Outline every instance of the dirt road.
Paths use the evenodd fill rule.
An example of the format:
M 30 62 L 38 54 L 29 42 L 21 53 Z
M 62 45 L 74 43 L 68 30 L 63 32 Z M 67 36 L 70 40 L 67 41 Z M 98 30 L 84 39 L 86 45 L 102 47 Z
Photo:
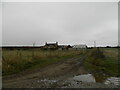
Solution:
M 66 82 L 68 79 L 73 77 L 77 75 L 85 74 L 90 73 L 82 66 L 82 62 L 85 58 L 85 56 L 73 58 L 62 61 L 48 66 L 40 69 L 36 69 L 31 71 L 25 71 L 18 74 L 5 77 L 3 77 L 3 88 L 44 88 L 42 87 L 48 88 L 69 87 L 71 88 L 72 87 L 74 88 L 80 86 L 84 87 L 86 87 L 86 85 L 86 84 L 81 83 L 83 84 L 79 85 L 77 81 L 77 84 L 78 86 L 74 85 L 75 86 L 70 86 L 68 82 L 66 84 Z M 103 87 L 103 86 L 105 87 L 107 86 L 99 84 L 98 83 L 97 88 L 98 86 Z M 96 85 L 97 84 L 93 84 L 92 86 L 91 84 L 92 87 Z M 89 86 L 91 85 L 89 84 L 88 83 L 87 86 Z M 109 87 L 108 85 L 107 87 Z
M 82 64 L 81 64 L 83 59 L 85 58 L 83 57 L 77 57 L 75 58 L 67 59 L 67 60 L 53 64 L 43 68 L 30 71 L 25 71 L 15 75 L 4 77 L 3 78 L 3 88 L 25 88 L 40 87 L 58 87 L 62 84 L 59 82 L 61 82 L 65 80 L 69 77 L 71 77 L 77 74 L 80 74 L 87 73 L 82 66 Z M 60 83 L 56 83 L 59 85 L 55 85 L 57 84 L 52 82 L 56 82 L 56 81 Z M 47 82 L 51 82 L 51 84 L 49 83 L 45 83 Z M 46 80 L 46 82 L 42 82 L 44 81 Z M 51 79 L 53 81 L 50 81 Z M 49 81 L 47 81 L 48 79 Z

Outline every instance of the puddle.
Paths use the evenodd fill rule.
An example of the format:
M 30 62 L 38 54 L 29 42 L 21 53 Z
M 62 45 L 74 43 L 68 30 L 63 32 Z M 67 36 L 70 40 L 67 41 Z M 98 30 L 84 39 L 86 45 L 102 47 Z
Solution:
M 104 84 L 109 85 L 107 84 L 112 84 L 117 86 L 120 85 L 120 77 L 109 77 L 111 78 L 107 78 L 107 80 L 105 80 Z
M 84 74 L 82 75 L 74 76 L 73 79 L 75 81 L 85 82 L 90 83 L 97 83 L 96 78 L 91 74 Z M 120 85 L 120 77 L 112 77 L 108 78 L 103 80 L 105 81 L 101 82 L 102 83 L 106 85 L 110 85 L 111 84 L 116 86 Z M 99 78 L 98 76 L 97 78 Z M 101 78 L 100 77 L 100 79 L 101 79 Z M 103 78 L 102 77 L 102 79 L 103 79 Z
M 39 81 L 43 82 L 54 83 L 58 81 L 56 80 L 52 80 L 44 79 Z
M 73 79 L 73 80 L 77 81 L 86 82 L 91 82 L 95 83 L 96 82 L 95 79 L 92 74 L 85 74 L 83 75 L 74 76 Z

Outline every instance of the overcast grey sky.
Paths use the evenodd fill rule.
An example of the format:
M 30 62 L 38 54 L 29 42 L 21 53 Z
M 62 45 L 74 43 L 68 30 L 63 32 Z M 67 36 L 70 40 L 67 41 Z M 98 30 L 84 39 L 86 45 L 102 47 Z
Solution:
M 86 44 L 89 46 L 93 46 L 93 42 L 96 40 L 97 46 L 116 45 L 117 45 L 118 41 L 118 3 L 112 2 L 95 2 L 66 2 L 56 2 L 58 3 L 50 2 L 15 2 L 4 2 L 2 7 L 3 11 L 3 23 L 2 40 L 2 44 L 5 45 L 30 45 L 34 42 L 38 45 L 44 45 L 45 42 L 59 42 L 59 44 L 68 44 L 72 45 L 77 44 Z

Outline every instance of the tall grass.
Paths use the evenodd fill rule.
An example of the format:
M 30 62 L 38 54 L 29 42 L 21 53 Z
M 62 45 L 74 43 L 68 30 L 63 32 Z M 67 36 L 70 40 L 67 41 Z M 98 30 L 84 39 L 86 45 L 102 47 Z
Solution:
M 25 70 L 28 69 L 38 68 L 43 67 L 56 62 L 72 57 L 74 57 L 80 55 L 82 52 L 79 50 L 67 50 L 61 51 L 57 50 L 53 51 L 48 50 L 48 51 L 37 50 L 31 49 L 33 50 L 3 50 L 2 53 L 3 60 L 2 63 L 3 68 L 2 69 L 4 70 L 2 70 L 3 75 L 7 75 L 17 73 Z

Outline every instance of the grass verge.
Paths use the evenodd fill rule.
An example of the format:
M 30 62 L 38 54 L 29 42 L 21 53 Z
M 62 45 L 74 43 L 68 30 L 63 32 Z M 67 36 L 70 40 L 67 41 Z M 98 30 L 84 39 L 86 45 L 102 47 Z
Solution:
M 27 69 L 31 69 L 40 68 L 47 66 L 54 63 L 59 62 L 63 60 L 65 60 L 69 58 L 71 58 L 82 55 L 83 52 L 79 50 L 71 50 L 67 51 L 69 50 L 59 51 L 60 50 L 52 51 L 45 51 L 37 50 L 39 51 L 35 50 L 34 51 L 32 50 L 18 50 L 20 51 L 16 50 L 3 50 L 2 54 L 3 56 L 3 63 L 2 61 L 3 65 L 2 64 L 3 68 L 2 73 L 3 76 L 8 75 L 9 75 L 13 74 L 18 73 Z
M 113 52 L 111 50 L 103 49 L 96 49 L 98 48 L 91 50 L 88 54 L 87 52 L 87 56 L 85 62 L 84 60 L 84 65 L 86 68 L 87 69 L 92 72 L 95 77 L 97 82 L 101 82 L 108 77 L 113 76 L 120 76 L 119 72 L 118 71 L 118 67 L 119 63 L 118 62 L 118 58 L 116 54 L 118 53 L 114 53 L 114 50 Z M 113 50 L 115 49 L 111 49 Z M 111 55 L 112 52 L 112 56 Z

